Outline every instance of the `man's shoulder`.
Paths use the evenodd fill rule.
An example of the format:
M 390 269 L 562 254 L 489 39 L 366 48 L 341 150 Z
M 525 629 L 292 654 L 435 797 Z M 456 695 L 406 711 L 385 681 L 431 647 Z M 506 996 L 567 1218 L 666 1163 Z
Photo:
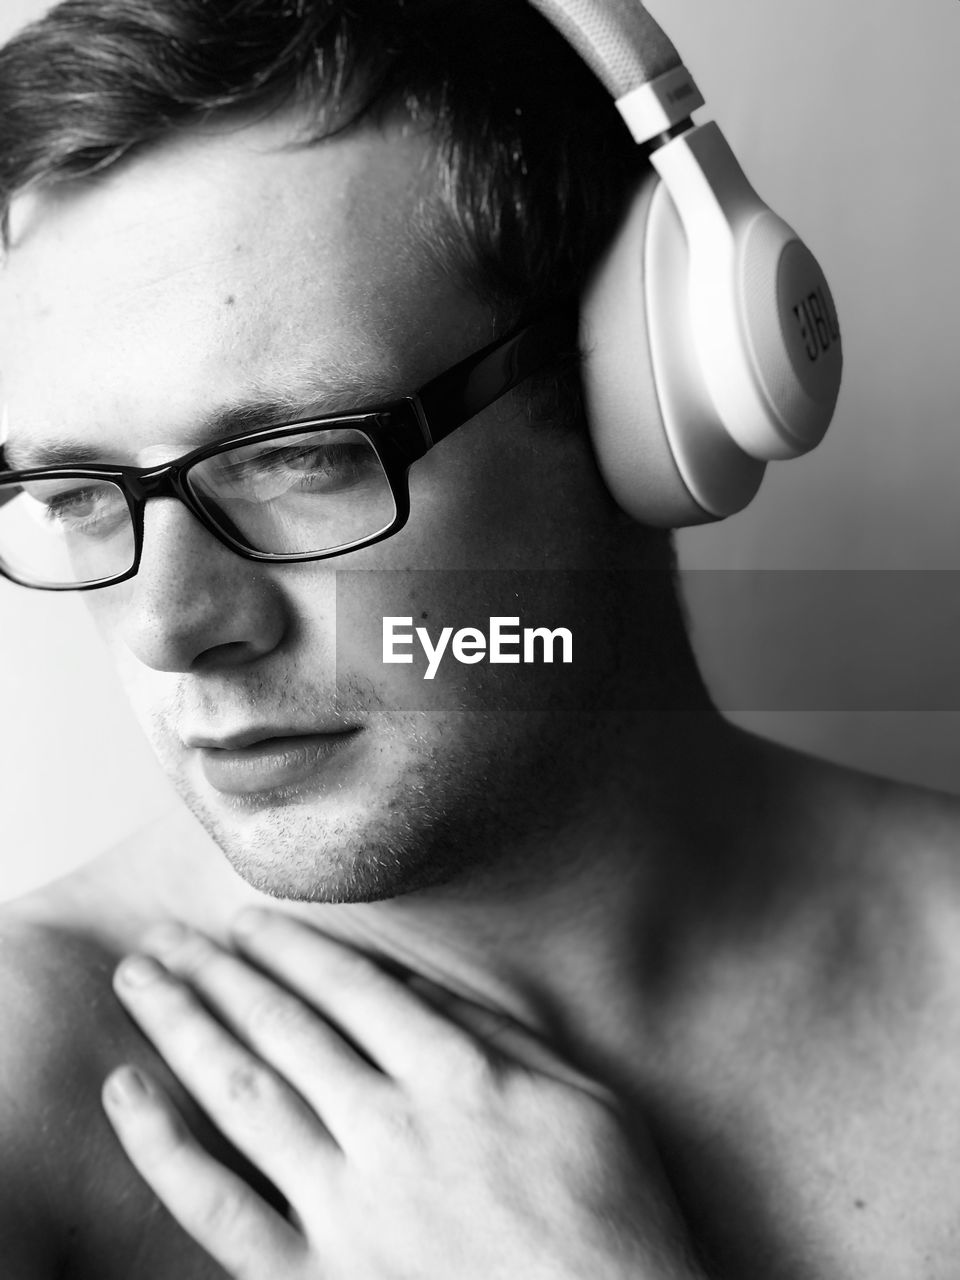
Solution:
M 874 885 L 869 874 L 864 877 L 865 892 L 873 889 L 895 909 L 902 911 L 924 949 L 931 948 L 943 963 L 953 957 L 960 966 L 960 796 L 907 784 L 886 782 L 881 787 L 873 823 L 875 833 L 864 869 L 874 860 L 878 871 Z M 953 966 L 948 963 L 943 975 L 952 979 Z
M 931 936 L 928 929 L 939 911 L 960 911 L 960 795 L 862 771 L 776 747 L 770 752 L 776 761 L 786 760 L 787 800 L 777 817 L 789 830 L 785 836 L 787 858 L 799 870 L 798 901 L 805 910 L 811 900 L 823 908 L 837 903 L 846 922 L 855 917 L 914 936 L 918 942 Z M 956 942 L 960 956 L 959 930 L 948 940 Z
M 34 1087 L 41 1087 L 50 1073 L 76 1073 L 103 1055 L 105 1044 L 120 1038 L 125 1018 L 118 1003 L 111 997 L 111 974 L 118 957 L 102 941 L 88 935 L 72 924 L 33 918 L 12 908 L 0 909 L 0 1083 L 20 1063 L 30 1061 L 37 1070 L 32 1077 Z M 59 1051 L 65 1043 L 73 1049 L 65 1063 Z M 29 1079 L 18 1082 L 29 1087 Z
M 49 1105 L 58 1110 L 79 1107 L 84 1115 L 93 1101 L 99 1116 L 99 1089 L 106 1074 L 121 1062 L 136 1062 L 155 1074 L 163 1065 L 126 1013 L 112 989 L 113 972 L 122 956 L 136 949 L 147 928 L 171 917 L 183 918 L 213 934 L 219 925 L 220 881 L 207 885 L 211 872 L 206 869 L 192 829 L 179 819 L 152 824 L 67 876 L 14 901 L 0 905 L 0 1101 L 14 1089 L 19 1099 L 49 1097 Z M 174 871 L 164 880 L 164 867 Z M 217 865 L 213 874 L 224 875 Z
M 916 1023 L 915 1031 L 936 1067 L 945 1089 L 958 1103 L 949 1110 L 957 1116 L 956 1137 L 960 1151 L 960 797 L 911 790 L 904 803 L 904 823 L 894 858 L 894 886 L 907 905 L 906 916 L 916 927 L 906 938 L 901 962 L 907 973 L 904 1001 L 911 1009 Z M 892 948 L 887 961 L 892 968 L 897 964 Z
M 98 945 L 71 930 L 26 920 L 11 910 L 0 912 L 0 1132 L 0 1243 L 14 1275 L 43 1274 L 36 1268 L 56 1262 L 56 1251 L 64 1246 L 90 1174 L 112 1139 L 99 1107 L 99 1089 L 107 1062 L 127 1036 L 120 1007 L 110 999 L 111 957 Z
M 911 784 L 861 775 L 850 780 L 851 804 L 835 824 L 840 837 L 819 869 L 821 877 L 805 902 L 798 979 L 792 990 L 798 999 L 786 1003 L 787 1014 L 824 1050 L 822 1058 L 835 1072 L 845 1062 L 862 1089 L 864 1103 L 872 1096 L 895 1110 L 908 1096 L 918 1108 L 936 1101 L 941 1123 L 953 1132 L 952 1169 L 960 1171 L 960 797 Z M 830 806 L 826 806 L 825 826 L 831 827 Z
M 25 911 L 16 906 L 0 909 L 0 1164 L 0 1248 L 3 1276 L 15 1280 L 46 1280 L 51 1275 L 113 1280 L 135 1274 L 142 1280 L 176 1275 L 201 1280 L 221 1273 L 175 1225 L 131 1168 L 102 1110 L 100 1089 L 108 1072 L 124 1061 L 143 1066 L 170 1091 L 187 1120 L 199 1130 L 195 1111 L 126 1014 L 112 991 L 112 973 L 122 949 L 69 919 L 59 919 L 42 895 Z
M 742 936 L 752 939 L 745 973 L 758 981 L 756 1033 L 790 1045 L 794 1059 L 802 1060 L 801 1041 L 818 1049 L 821 1062 L 847 1063 L 855 1073 L 870 1064 L 881 1064 L 891 1080 L 949 1079 L 960 1100 L 960 797 L 802 757 L 787 758 L 792 785 L 782 812 L 786 858 L 771 861 L 774 904 L 779 911 L 759 946 L 749 918 L 743 918 Z
M 0 908 L 0 1124 L 23 1125 L 37 1138 L 37 1116 L 49 1118 L 55 1164 L 77 1152 L 91 1135 L 101 1138 L 109 1132 L 100 1105 L 100 1090 L 106 1074 L 121 1062 L 136 1062 L 155 1073 L 160 1061 L 123 1009 L 112 988 L 113 971 L 124 954 L 133 949 L 144 929 L 164 915 L 147 894 L 141 902 L 111 883 L 109 860 L 93 865 Z
M 25 919 L 12 912 L 0 912 L 0 1105 L 6 1127 L 23 1125 L 31 1132 L 39 1114 L 54 1120 L 59 1116 L 70 1116 L 73 1136 L 77 1136 L 77 1119 L 88 1112 L 105 1072 L 140 1039 L 111 990 L 111 974 L 118 958 L 105 945 L 70 927 Z
M 852 785 L 853 805 L 839 826 L 841 837 L 832 853 L 823 886 L 840 907 L 834 919 L 845 955 L 855 958 L 855 975 L 872 980 L 902 1000 L 906 1016 L 922 1016 L 925 1007 L 937 1004 L 955 1030 L 960 1050 L 960 796 L 901 781 L 859 775 Z M 955 1064 L 960 1074 L 960 1051 Z

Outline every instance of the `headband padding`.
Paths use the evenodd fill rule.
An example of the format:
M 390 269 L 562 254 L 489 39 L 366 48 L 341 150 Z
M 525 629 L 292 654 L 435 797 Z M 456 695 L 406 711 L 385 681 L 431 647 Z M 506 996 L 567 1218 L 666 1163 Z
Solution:
M 530 0 L 533 4 L 579 54 L 616 100 L 680 65 L 681 60 L 674 46 L 656 22 L 637 0 Z

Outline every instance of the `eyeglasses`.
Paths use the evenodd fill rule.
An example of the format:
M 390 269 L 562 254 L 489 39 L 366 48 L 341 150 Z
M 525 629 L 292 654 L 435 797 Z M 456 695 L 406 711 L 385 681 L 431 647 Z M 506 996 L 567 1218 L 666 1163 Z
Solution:
M 50 591 L 93 590 L 121 582 L 137 574 L 142 554 L 145 504 L 152 497 L 176 497 L 218 541 L 248 561 L 298 562 L 328 558 L 387 539 L 403 527 L 409 516 L 408 470 L 430 448 L 530 376 L 577 348 L 577 311 L 571 303 L 485 347 L 436 377 L 413 395 L 382 406 L 304 420 L 240 435 L 194 450 L 160 467 L 145 468 L 97 465 L 7 471 L 0 446 L 0 574 L 24 586 Z

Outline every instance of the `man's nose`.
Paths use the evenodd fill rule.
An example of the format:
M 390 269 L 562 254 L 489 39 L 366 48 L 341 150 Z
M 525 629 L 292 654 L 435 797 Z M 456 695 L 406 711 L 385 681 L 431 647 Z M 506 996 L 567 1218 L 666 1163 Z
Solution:
M 127 646 L 137 659 L 152 669 L 178 672 L 240 665 L 257 660 L 280 645 L 289 623 L 284 595 L 263 565 L 243 560 L 216 540 L 177 499 L 157 498 L 146 505 L 143 550 L 138 574 L 128 585 L 130 590 L 121 610 L 120 631 Z

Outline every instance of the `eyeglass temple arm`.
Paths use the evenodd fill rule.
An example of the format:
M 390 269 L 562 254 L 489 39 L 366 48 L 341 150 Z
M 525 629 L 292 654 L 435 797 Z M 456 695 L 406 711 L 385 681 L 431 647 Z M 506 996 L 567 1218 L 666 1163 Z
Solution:
M 430 445 L 440 440 L 529 377 L 566 355 L 576 355 L 578 350 L 579 308 L 576 302 L 570 301 L 545 317 L 523 326 L 509 340 L 498 339 L 452 369 L 438 376 L 420 390 L 416 397 Z

